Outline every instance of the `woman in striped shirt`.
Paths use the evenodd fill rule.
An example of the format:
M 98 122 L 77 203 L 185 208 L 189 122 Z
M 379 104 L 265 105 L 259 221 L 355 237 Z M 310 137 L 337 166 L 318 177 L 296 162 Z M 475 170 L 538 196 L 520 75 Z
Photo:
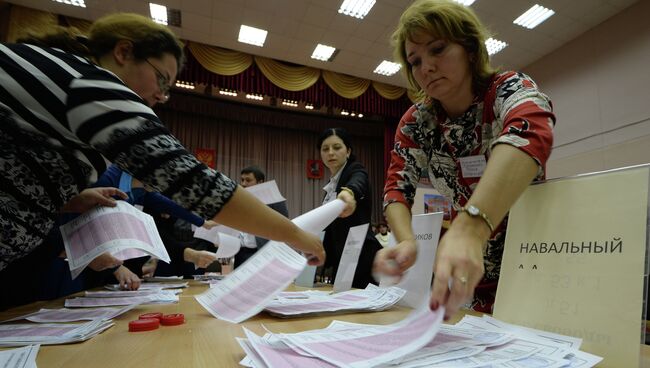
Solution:
M 163 125 L 150 107 L 169 100 L 169 90 L 184 60 L 182 44 L 168 28 L 136 14 L 113 14 L 97 20 L 90 29 L 87 39 L 62 28 L 49 35 L 28 38 L 17 44 L 0 44 L 0 272 L 41 245 L 65 204 L 95 181 L 111 161 L 151 188 L 201 216 L 241 230 L 287 243 L 306 254 L 312 264 L 321 264 L 325 258 L 322 244 L 316 237 L 301 230 L 257 200 L 224 175 L 209 168 L 195 159 Z

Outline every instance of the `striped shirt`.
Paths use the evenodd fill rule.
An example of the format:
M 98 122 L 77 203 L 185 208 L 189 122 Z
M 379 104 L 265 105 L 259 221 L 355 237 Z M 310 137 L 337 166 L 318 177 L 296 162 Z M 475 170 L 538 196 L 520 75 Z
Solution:
M 0 270 L 5 268 L 8 263 L 27 254 L 41 243 L 56 221 L 56 213 L 64 203 L 95 181 L 111 161 L 151 188 L 204 218 L 213 218 L 233 194 L 237 183 L 197 161 L 164 126 L 149 106 L 114 74 L 81 57 L 55 49 L 23 44 L 0 44 L 0 177 Z

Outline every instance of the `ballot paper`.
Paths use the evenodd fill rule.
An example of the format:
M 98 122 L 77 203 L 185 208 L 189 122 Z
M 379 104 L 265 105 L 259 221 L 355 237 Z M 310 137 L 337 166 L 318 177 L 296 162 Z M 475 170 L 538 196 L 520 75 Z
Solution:
M 444 312 L 444 307 L 434 312 L 424 304 L 403 320 L 391 325 L 381 326 L 367 326 L 363 328 L 358 328 L 330 331 L 326 330 L 312 331 L 308 333 L 286 334 L 273 334 L 276 339 L 270 338 L 265 339 L 277 345 L 281 342 L 293 351 L 294 357 L 309 356 L 325 362 L 330 365 L 317 365 L 315 361 L 300 363 L 294 361 L 293 366 L 308 367 L 326 366 L 359 368 L 376 366 L 380 364 L 384 364 L 416 351 L 433 339 L 441 325 Z M 268 346 L 258 349 L 260 340 L 251 331 L 244 329 L 249 341 L 268 366 L 283 366 L 268 364 L 271 360 L 265 351 L 273 346 Z M 284 354 L 290 351 L 285 349 Z
M 238 323 L 247 319 L 260 312 L 274 297 L 288 286 L 304 268 L 307 263 L 305 258 L 284 243 L 270 241 L 243 264 L 236 269 L 220 282 L 212 285 L 208 291 L 195 297 L 199 303 L 215 317 L 224 320 L 234 323 Z M 298 227 L 305 231 L 317 234 L 324 230 L 343 210 L 345 206 L 344 202 L 340 200 L 335 200 L 315 209 L 292 220 Z
M 138 304 L 169 304 L 178 303 L 179 299 L 175 292 L 166 290 L 160 290 L 157 292 L 149 295 L 137 296 L 102 297 L 79 297 L 67 299 L 65 301 L 65 307 L 95 307 L 114 306 Z
M 116 307 L 109 307 L 90 309 L 69 309 L 65 308 L 57 309 L 41 309 L 36 312 L 11 319 L 12 320 L 3 321 L 3 323 L 12 321 L 27 320 L 32 322 L 43 323 L 71 322 L 87 320 L 95 320 L 99 319 L 108 320 L 112 319 L 132 309 L 137 306 L 137 303 L 120 308 Z
M 170 258 L 158 233 L 153 218 L 123 201 L 117 201 L 116 207 L 110 207 L 100 206 L 88 211 L 66 224 L 60 227 L 72 277 L 76 278 L 90 262 L 98 256 L 106 252 L 124 257 L 129 256 L 125 250 L 134 248 L 139 250 L 130 255 L 136 255 L 148 254 L 168 263 L 170 262 Z
M 19 348 L 0 351 L 0 367 L 7 368 L 36 368 L 36 357 L 39 351 L 40 345 L 30 345 Z
M 189 283 L 184 281 L 182 282 L 146 282 L 141 284 L 138 291 L 152 290 L 169 289 L 179 289 L 188 288 Z M 108 290 L 118 291 L 122 290 L 119 284 L 108 284 L 103 287 Z
M 306 259 L 295 251 L 283 243 L 270 241 L 243 264 L 218 283 L 213 285 L 208 291 L 195 297 L 199 303 L 215 317 L 233 323 L 239 323 L 259 313 L 269 301 L 273 299 L 277 293 L 286 288 L 302 270 L 306 264 Z
M 363 290 L 354 290 L 333 294 L 324 293 L 288 292 L 281 293 L 277 298 L 266 305 L 265 310 L 272 315 L 282 317 L 294 317 L 310 315 L 315 315 L 356 312 L 365 311 L 380 311 L 389 309 L 398 303 L 405 294 L 405 290 L 396 287 L 384 288 L 379 288 L 369 283 L 367 288 Z
M 333 289 L 334 292 L 339 292 L 349 290 L 351 289 L 359 258 L 365 239 L 368 230 L 369 224 L 365 224 L 361 225 L 355 226 L 349 229 L 345 244 L 341 256 L 336 277 L 334 282 Z
M 317 235 L 322 231 L 341 214 L 345 207 L 345 203 L 341 199 L 337 199 L 332 201 L 293 219 L 292 222 L 305 231 Z
M 15 346 L 20 346 L 34 344 L 46 345 L 71 343 L 85 341 L 97 335 L 112 326 L 114 322 L 100 319 L 80 324 L 4 324 L 0 325 L 0 347 Z
M 271 204 L 287 200 L 281 195 L 281 194 L 275 180 L 271 180 L 262 183 L 247 187 L 245 189 L 259 200 L 265 204 Z
M 579 350 L 577 339 L 569 337 L 507 324 L 489 317 L 477 317 L 467 316 L 456 325 L 440 325 L 436 334 L 422 346 L 403 354 L 394 353 L 389 360 L 378 359 L 383 351 L 383 346 L 393 344 L 396 340 L 390 333 L 392 326 L 403 324 L 404 321 L 389 326 L 359 324 L 334 320 L 326 329 L 308 331 L 292 334 L 267 333 L 261 338 L 245 329 L 246 339 L 236 339 L 247 355 L 242 361 L 252 367 L 285 367 L 292 366 L 304 368 L 343 367 L 358 367 L 459 368 L 549 368 L 583 368 L 592 367 L 600 362 L 602 358 Z M 358 336 L 384 336 L 378 344 L 358 344 L 353 338 Z M 327 346 L 317 346 L 324 341 Z M 340 341 L 342 345 L 336 345 L 336 341 Z

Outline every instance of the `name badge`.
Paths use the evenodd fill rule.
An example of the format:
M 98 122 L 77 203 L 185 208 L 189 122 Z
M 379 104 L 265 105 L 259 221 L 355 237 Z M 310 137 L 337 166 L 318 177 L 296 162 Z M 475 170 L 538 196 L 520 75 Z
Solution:
M 458 158 L 461 166 L 462 175 L 464 178 L 468 178 L 481 177 L 485 169 L 486 165 L 486 160 L 484 155 L 476 155 L 474 156 L 470 156 Z

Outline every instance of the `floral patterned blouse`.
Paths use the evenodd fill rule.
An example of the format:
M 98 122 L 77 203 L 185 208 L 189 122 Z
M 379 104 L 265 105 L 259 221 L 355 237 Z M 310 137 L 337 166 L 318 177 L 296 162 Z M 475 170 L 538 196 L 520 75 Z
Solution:
M 493 147 L 498 144 L 509 144 L 525 152 L 539 164 L 537 179 L 544 179 L 545 165 L 551 151 L 555 118 L 549 98 L 538 90 L 537 86 L 531 78 L 524 74 L 510 71 L 495 75 L 486 93 L 476 99 L 463 115 L 453 119 L 448 117 L 437 101 L 426 101 L 412 106 L 403 116 L 397 128 L 388 175 L 384 190 L 384 206 L 394 202 L 404 203 L 408 208 L 412 206 L 417 184 L 421 177 L 428 176 L 434 188 L 449 200 L 453 207 L 452 216 L 456 215 L 456 210 L 467 203 L 481 177 L 463 177 L 460 158 L 484 156 L 488 162 Z M 485 281 L 494 281 L 498 279 L 505 235 L 505 220 L 492 235 L 484 252 L 485 268 Z

